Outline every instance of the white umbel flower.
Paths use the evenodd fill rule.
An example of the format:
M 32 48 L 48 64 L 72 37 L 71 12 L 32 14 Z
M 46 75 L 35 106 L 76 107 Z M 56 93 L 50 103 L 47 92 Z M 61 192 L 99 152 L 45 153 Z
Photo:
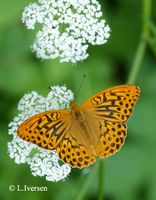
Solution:
M 27 6 L 22 14 L 22 22 L 25 23 L 28 29 L 34 29 L 36 23 L 42 24 L 42 29 L 37 32 L 35 41 L 33 45 L 31 46 L 33 51 L 35 51 L 38 58 L 45 59 L 49 59 L 60 58 L 60 62 L 67 62 L 71 61 L 73 63 L 86 59 L 89 55 L 87 52 L 88 44 L 86 43 L 90 43 L 93 45 L 100 45 L 106 43 L 110 35 L 110 29 L 108 25 L 105 25 L 105 20 L 98 20 L 102 16 L 101 7 L 97 0 L 39 0 L 39 3 L 32 3 Z
M 36 92 L 32 92 L 24 95 L 20 101 L 18 105 L 18 110 L 23 112 L 13 119 L 13 120 L 9 125 L 9 134 L 14 136 L 12 142 L 8 142 L 8 151 L 10 158 L 15 159 L 15 163 L 19 164 L 21 163 L 25 163 L 29 164 L 33 175 L 36 176 L 45 176 L 47 181 L 56 181 L 63 180 L 67 177 L 71 170 L 71 168 L 69 165 L 65 164 L 60 165 L 58 161 L 59 161 L 58 155 L 57 155 L 56 151 L 51 151 L 39 148 L 39 147 L 31 143 L 25 141 L 21 139 L 17 136 L 16 132 L 19 126 L 27 119 L 36 114 L 47 111 L 51 110 L 55 110 L 68 108 L 69 103 L 65 101 L 65 98 L 71 100 L 73 99 L 73 94 L 70 89 L 68 91 L 65 85 L 61 87 L 58 86 L 50 87 L 58 93 L 57 94 L 51 90 L 46 98 L 43 97 Z M 57 95 L 60 94 L 66 98 L 61 97 Z M 30 154 L 34 154 L 31 157 Z

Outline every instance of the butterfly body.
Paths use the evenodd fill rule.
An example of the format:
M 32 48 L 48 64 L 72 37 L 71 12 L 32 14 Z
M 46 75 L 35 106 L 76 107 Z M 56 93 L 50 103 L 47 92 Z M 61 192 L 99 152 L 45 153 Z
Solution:
M 140 90 L 136 85 L 120 85 L 102 91 L 94 95 L 86 101 L 79 107 L 75 101 L 71 101 L 70 106 L 70 111 L 66 110 L 56 110 L 44 112 L 36 115 L 28 119 L 20 125 L 17 131 L 17 135 L 24 140 L 35 144 L 42 148 L 49 150 L 53 150 L 55 149 L 60 159 L 73 167 L 84 168 L 95 162 L 95 156 L 105 158 L 119 151 L 125 140 L 127 128 L 126 123 L 131 115 L 135 104 L 139 96 Z
M 94 148 L 93 143 L 93 137 L 92 139 L 90 132 L 91 134 L 91 130 L 89 130 L 89 126 L 87 126 L 86 119 L 85 115 L 86 116 L 81 107 L 80 108 L 74 100 L 72 101 L 71 102 L 69 106 L 71 111 L 71 112 L 73 123 L 77 124 L 78 128 L 79 130 L 80 128 L 80 133 L 82 134 L 78 137 L 82 137 L 82 141 L 86 141 L 85 142 L 85 147 L 91 148 Z M 84 139 L 85 137 L 85 140 Z

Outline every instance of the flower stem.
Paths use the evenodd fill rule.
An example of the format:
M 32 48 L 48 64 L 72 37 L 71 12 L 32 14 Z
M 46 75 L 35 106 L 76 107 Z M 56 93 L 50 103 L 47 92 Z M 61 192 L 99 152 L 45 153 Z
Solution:
M 104 195 L 103 191 L 104 179 L 103 174 L 104 176 L 104 159 L 100 159 L 100 161 L 99 159 L 100 165 L 99 176 L 100 174 L 99 179 L 99 193 L 98 200 L 104 200 Z
M 88 175 L 88 177 L 87 177 L 85 182 L 84 182 L 83 186 L 78 195 L 76 199 L 77 200 L 82 200 L 90 183 L 91 183 L 91 181 L 93 178 L 98 168 L 98 162 L 96 162 L 93 166 L 92 170 L 91 171 Z
M 149 26 L 145 23 L 147 22 L 143 21 L 142 31 L 140 41 L 138 45 L 136 53 L 129 76 L 127 82 L 127 84 L 133 84 L 135 81 L 140 68 L 141 64 L 142 61 L 145 53 L 147 42 L 147 38 L 149 34 Z M 150 17 L 151 13 L 151 4 L 152 0 L 144 0 L 143 3 L 143 16 L 146 17 Z
M 134 60 L 133 65 L 132 63 L 132 67 L 127 81 L 127 84 L 133 84 L 135 81 L 140 67 L 145 51 L 146 47 L 146 43 L 144 39 L 140 39 L 140 41 L 138 45 L 138 46 Z

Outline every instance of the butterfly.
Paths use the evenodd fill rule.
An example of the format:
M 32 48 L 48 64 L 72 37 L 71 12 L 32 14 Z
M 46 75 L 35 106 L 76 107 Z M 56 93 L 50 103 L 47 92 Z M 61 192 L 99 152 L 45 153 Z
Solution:
M 19 126 L 17 130 L 17 135 L 22 139 L 37 145 L 42 148 L 49 150 L 55 150 L 61 160 L 73 167 L 83 168 L 88 166 L 96 161 L 96 157 L 102 158 L 106 158 L 118 151 L 119 151 L 124 142 L 127 132 L 127 128 L 126 123 L 132 114 L 134 106 L 140 94 L 140 90 L 138 86 L 132 85 L 119 85 L 102 91 L 94 95 L 87 100 L 79 107 L 73 99 L 69 104 L 70 110 L 56 110 L 44 112 L 33 116 L 28 119 Z

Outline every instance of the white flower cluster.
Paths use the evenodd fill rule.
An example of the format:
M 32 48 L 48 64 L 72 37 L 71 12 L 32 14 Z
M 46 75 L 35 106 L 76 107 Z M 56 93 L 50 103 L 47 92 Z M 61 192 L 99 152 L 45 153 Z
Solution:
M 32 50 L 36 52 L 38 58 L 45 59 L 49 59 L 60 58 L 60 62 L 67 62 L 71 61 L 73 63 L 86 59 L 89 55 L 86 51 L 87 51 L 88 46 L 87 42 L 93 45 L 100 45 L 106 43 L 110 35 L 109 33 L 110 31 L 109 25 L 105 25 L 105 20 L 101 20 L 97 19 L 102 16 L 101 7 L 97 0 L 39 0 L 39 4 L 35 3 L 29 4 L 24 10 L 22 14 L 22 22 L 25 23 L 28 29 L 34 29 L 36 22 L 42 24 L 42 30 L 39 30 L 36 35 L 36 38 L 32 46 Z
M 13 119 L 13 120 L 9 125 L 9 134 L 13 134 L 13 140 L 10 142 L 8 142 L 8 150 L 10 157 L 15 159 L 15 163 L 19 164 L 21 163 L 25 163 L 29 164 L 33 175 L 36 176 L 36 175 L 41 176 L 46 176 L 46 180 L 51 181 L 56 181 L 63 180 L 69 174 L 71 170 L 70 166 L 66 164 L 60 165 L 58 162 L 59 159 L 56 151 L 51 151 L 42 149 L 35 145 L 31 143 L 24 141 L 17 136 L 16 132 L 18 127 L 27 119 L 36 114 L 46 111 L 53 110 L 62 109 L 66 107 L 69 107 L 67 103 L 64 98 L 58 95 L 59 94 L 70 100 L 74 99 L 73 98 L 73 94 L 71 90 L 67 90 L 66 86 L 58 87 L 60 86 L 55 86 L 50 88 L 55 90 L 58 94 L 52 91 L 49 92 L 47 99 L 37 94 L 37 92 L 32 92 L 24 95 L 20 101 L 18 105 L 18 110 L 23 112 Z M 36 149 L 34 155 L 30 156 L 34 151 L 32 152 L 33 149 Z

